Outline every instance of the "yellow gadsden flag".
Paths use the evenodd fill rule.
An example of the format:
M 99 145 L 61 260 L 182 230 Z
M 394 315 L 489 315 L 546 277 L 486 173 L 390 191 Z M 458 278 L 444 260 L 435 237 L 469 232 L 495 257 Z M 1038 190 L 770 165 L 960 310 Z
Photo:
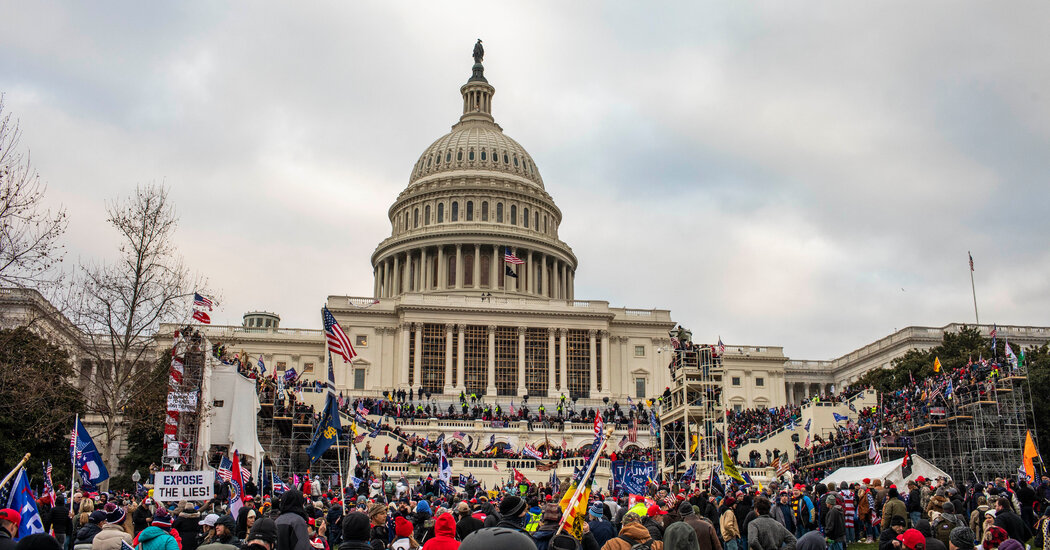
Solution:
M 1035 474 L 1036 474 L 1033 459 L 1039 456 L 1038 451 L 1035 446 L 1033 438 L 1029 430 L 1026 435 L 1026 439 L 1023 454 L 1023 464 L 1026 474 L 1031 482 L 1036 479 Z
M 934 372 L 938 374 L 941 370 L 941 364 L 938 357 L 935 357 L 934 366 Z
M 698 445 L 698 436 L 692 433 L 691 438 L 690 454 L 692 454 L 696 452 Z

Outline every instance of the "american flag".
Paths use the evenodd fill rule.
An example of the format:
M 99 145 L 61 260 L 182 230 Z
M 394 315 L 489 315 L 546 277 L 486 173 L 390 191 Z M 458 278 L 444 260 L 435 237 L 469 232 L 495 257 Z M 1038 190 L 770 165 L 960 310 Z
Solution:
M 970 252 L 968 252 L 969 260 L 969 266 L 972 273 L 974 270 L 974 261 Z
M 724 355 L 725 351 L 725 345 L 719 335 L 717 347 L 718 346 L 719 351 L 719 355 Z
M 52 477 L 53 468 L 49 459 L 43 466 L 44 472 L 44 480 L 45 484 L 44 489 L 44 496 L 49 499 L 51 506 L 53 507 L 55 503 L 56 495 L 53 484 Z
M 604 430 L 604 422 L 601 416 L 600 410 L 597 410 L 594 422 L 594 435 L 596 439 L 601 437 Z
M 344 362 L 351 362 L 357 355 L 353 348 L 349 339 L 326 306 L 323 309 L 323 322 L 329 351 L 337 354 L 343 357 Z
M 232 480 L 232 462 L 227 456 L 222 456 L 217 469 L 217 475 L 224 481 L 228 482 Z
M 466 434 L 465 433 L 461 431 L 457 431 L 451 436 L 454 438 L 458 440 L 463 441 L 464 438 Z
M 361 415 L 362 415 L 362 417 L 369 414 L 369 410 L 368 409 L 364 407 L 362 403 L 359 403 L 357 407 L 357 413 Z
M 636 417 L 632 422 L 628 430 L 628 441 L 633 443 L 637 442 L 637 426 L 638 422 Z
M 198 307 L 203 307 L 208 309 L 209 311 L 212 310 L 214 303 L 212 300 L 198 293 L 194 294 L 193 306 Z
M 518 265 L 526 263 L 525 262 L 510 252 L 509 248 L 505 248 L 505 254 L 504 258 L 506 263 Z
M 628 440 L 627 436 L 623 436 L 618 445 L 621 450 L 624 448 Z

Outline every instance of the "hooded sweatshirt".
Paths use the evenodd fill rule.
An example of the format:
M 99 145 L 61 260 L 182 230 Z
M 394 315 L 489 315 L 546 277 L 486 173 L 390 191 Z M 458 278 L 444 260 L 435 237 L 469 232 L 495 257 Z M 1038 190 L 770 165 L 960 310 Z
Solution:
M 693 550 L 698 549 L 699 545 L 696 533 L 690 526 L 682 522 L 676 522 L 665 528 L 663 544 L 665 550 Z
M 275 522 L 277 529 L 277 542 L 274 550 L 313 550 L 309 537 L 306 520 L 306 513 L 303 507 L 303 495 L 297 490 L 292 489 L 284 493 L 281 499 L 281 513 Z
M 457 550 L 461 543 L 455 539 L 456 531 L 456 524 L 452 515 L 446 512 L 437 518 L 435 524 L 435 536 L 423 544 L 423 550 Z

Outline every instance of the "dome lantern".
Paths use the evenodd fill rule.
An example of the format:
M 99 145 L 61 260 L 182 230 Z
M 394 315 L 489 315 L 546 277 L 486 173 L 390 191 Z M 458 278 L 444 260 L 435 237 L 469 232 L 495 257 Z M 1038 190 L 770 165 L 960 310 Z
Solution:
M 461 122 L 472 120 L 483 120 L 489 122 L 495 122 L 491 112 L 491 101 L 494 94 L 494 87 L 489 84 L 482 74 L 484 69 L 481 63 L 476 63 L 473 68 L 473 75 L 469 81 L 460 88 L 463 99 L 463 114 L 460 119 Z

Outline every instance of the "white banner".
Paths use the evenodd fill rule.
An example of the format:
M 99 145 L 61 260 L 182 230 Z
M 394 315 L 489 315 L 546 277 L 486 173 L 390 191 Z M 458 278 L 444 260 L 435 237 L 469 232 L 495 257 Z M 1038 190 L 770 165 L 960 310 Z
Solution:
M 190 412 L 195 412 L 197 408 L 198 394 L 195 390 L 192 392 L 169 392 L 167 398 L 167 411 Z
M 161 471 L 155 473 L 154 488 L 154 498 L 162 502 L 173 503 L 184 500 L 191 501 L 207 501 L 214 497 L 214 471 Z

